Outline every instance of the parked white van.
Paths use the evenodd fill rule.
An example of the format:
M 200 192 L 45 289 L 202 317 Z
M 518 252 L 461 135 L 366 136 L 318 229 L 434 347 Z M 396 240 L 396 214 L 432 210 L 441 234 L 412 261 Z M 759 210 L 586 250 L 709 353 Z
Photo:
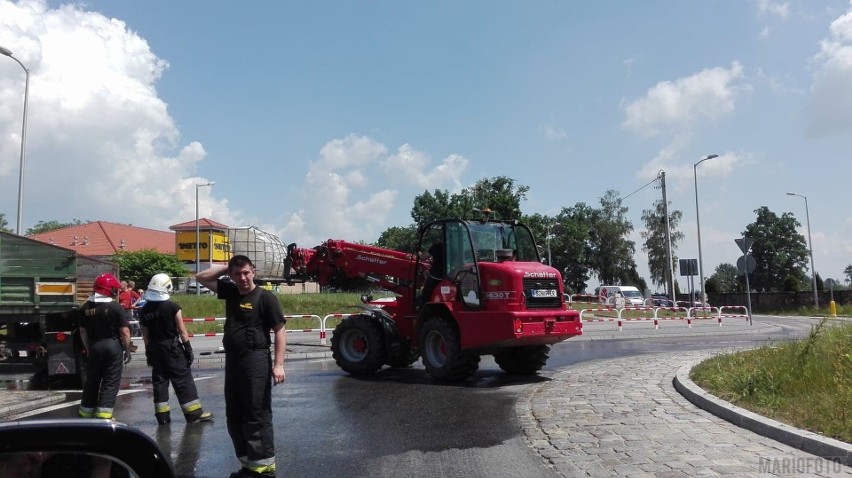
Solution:
M 629 286 L 601 286 L 599 290 L 599 297 L 602 304 L 618 308 L 627 307 L 643 307 L 645 299 L 637 287 Z

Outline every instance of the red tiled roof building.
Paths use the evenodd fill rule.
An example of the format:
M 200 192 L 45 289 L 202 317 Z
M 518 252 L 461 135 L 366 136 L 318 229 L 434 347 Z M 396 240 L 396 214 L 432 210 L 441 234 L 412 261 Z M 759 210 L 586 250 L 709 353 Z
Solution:
M 122 251 L 136 251 L 150 249 L 167 254 L 175 254 L 175 233 L 103 221 L 94 221 L 83 224 L 31 235 L 30 238 L 46 243 L 74 250 L 80 254 L 93 257 L 108 258 Z

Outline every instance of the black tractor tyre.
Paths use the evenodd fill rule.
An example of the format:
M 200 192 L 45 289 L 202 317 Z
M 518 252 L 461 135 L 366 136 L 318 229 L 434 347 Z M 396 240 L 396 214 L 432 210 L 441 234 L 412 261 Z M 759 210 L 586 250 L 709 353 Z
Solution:
M 465 380 L 473 376 L 477 370 L 480 359 L 479 355 L 461 349 L 460 335 L 455 323 L 448 319 L 441 317 L 436 317 L 428 320 L 419 328 L 418 340 L 422 361 L 427 371 L 432 378 L 441 382 L 456 382 Z
M 390 353 L 387 362 L 390 367 L 397 368 L 410 368 L 420 357 L 419 353 L 415 352 L 409 346 L 400 345 L 399 350 L 395 353 Z
M 493 355 L 499 367 L 509 374 L 518 375 L 533 375 L 542 369 L 548 360 L 550 347 L 547 345 L 533 345 L 508 348 Z
M 376 320 L 364 315 L 355 315 L 345 319 L 335 327 L 331 340 L 332 355 L 339 368 L 355 376 L 373 375 L 382 367 L 386 354 L 386 347 L 381 326 Z

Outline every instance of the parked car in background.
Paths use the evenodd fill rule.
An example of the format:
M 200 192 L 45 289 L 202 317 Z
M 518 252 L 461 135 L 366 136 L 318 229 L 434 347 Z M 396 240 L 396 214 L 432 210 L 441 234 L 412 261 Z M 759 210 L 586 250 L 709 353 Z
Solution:
M 657 307 L 674 307 L 676 303 L 665 294 L 652 294 L 650 298 L 650 302 L 652 306 Z
M 640 307 L 644 306 L 644 298 L 638 288 L 631 286 L 601 286 L 599 292 L 600 302 L 609 306 L 619 307 Z
M 199 294 L 211 294 L 212 292 L 211 290 L 202 284 L 199 283 L 195 280 L 190 280 L 187 285 L 187 294 L 196 294 L 196 289 Z

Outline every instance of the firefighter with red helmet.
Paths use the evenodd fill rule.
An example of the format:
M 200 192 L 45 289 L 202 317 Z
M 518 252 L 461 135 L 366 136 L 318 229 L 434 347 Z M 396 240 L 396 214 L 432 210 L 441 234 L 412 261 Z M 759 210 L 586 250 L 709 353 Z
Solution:
M 78 310 L 81 339 L 87 355 L 87 375 L 79 408 L 79 416 L 85 418 L 95 418 L 112 419 L 123 367 L 131 358 L 129 326 L 122 307 L 115 299 L 121 288 L 121 284 L 115 276 L 106 272 L 94 280 L 93 292 L 84 305 Z
M 139 314 L 147 362 L 152 368 L 152 379 L 155 414 L 158 424 L 163 425 L 171 422 L 169 399 L 169 383 L 173 386 L 184 417 L 188 423 L 213 420 L 213 413 L 204 410 L 198 396 L 191 369 L 194 358 L 192 347 L 184 324 L 180 306 L 169 299 L 173 288 L 172 280 L 166 273 L 158 273 L 151 278 L 145 296 L 146 301 Z

